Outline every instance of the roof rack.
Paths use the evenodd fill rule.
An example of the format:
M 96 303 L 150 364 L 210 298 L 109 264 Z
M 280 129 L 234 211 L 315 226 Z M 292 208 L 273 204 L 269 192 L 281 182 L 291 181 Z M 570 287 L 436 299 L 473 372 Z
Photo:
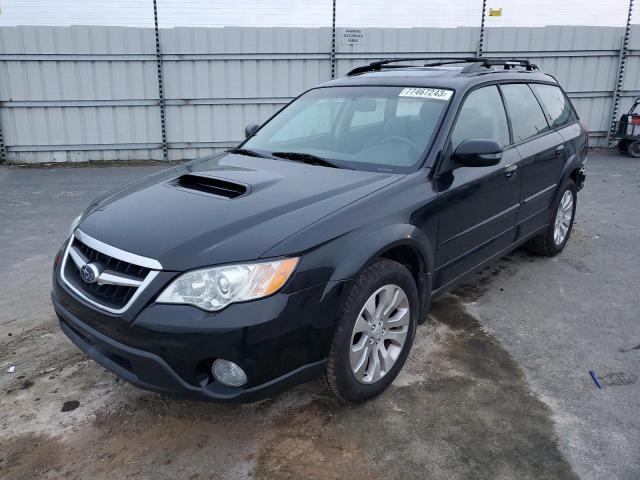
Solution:
M 429 67 L 465 63 L 470 64 L 463 68 L 463 73 L 476 72 L 484 68 L 490 68 L 494 66 L 502 66 L 504 70 L 510 70 L 516 67 L 522 67 L 527 71 L 538 70 L 538 66 L 529 62 L 531 61 L 524 59 L 510 59 L 475 57 L 420 57 L 418 58 L 403 58 L 387 59 L 373 62 L 368 65 L 357 67 L 347 73 L 347 76 L 352 76 L 372 71 L 380 71 L 384 68 L 404 68 L 407 66 L 399 65 L 389 65 L 393 63 L 415 61 L 428 61 L 422 66 Z

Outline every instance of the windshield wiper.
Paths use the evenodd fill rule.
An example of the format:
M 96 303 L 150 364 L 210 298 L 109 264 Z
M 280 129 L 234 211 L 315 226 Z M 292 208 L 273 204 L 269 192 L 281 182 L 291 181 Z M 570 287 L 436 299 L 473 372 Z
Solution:
M 263 158 L 271 158 L 267 155 L 251 149 L 241 148 L 239 148 L 235 147 L 237 148 L 232 148 L 226 151 L 226 152 L 230 153 L 237 154 L 254 157 Z
M 329 167 L 334 168 L 343 168 L 345 167 L 340 167 L 336 164 L 324 158 L 311 154 L 299 152 L 272 152 L 272 156 L 281 158 L 300 162 L 312 165 Z

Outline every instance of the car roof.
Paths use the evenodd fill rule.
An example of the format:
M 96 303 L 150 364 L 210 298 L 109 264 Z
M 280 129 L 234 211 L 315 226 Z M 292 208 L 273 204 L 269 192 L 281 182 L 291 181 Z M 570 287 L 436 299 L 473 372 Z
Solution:
M 491 68 L 487 68 L 469 72 L 459 67 L 418 67 L 406 66 L 406 67 L 383 69 L 354 74 L 343 77 L 322 84 L 319 86 L 406 86 L 448 88 L 456 90 L 464 90 L 478 84 L 492 81 L 537 82 L 549 82 L 557 84 L 555 78 L 538 70 L 529 71 L 524 69 L 516 69 L 506 70 Z

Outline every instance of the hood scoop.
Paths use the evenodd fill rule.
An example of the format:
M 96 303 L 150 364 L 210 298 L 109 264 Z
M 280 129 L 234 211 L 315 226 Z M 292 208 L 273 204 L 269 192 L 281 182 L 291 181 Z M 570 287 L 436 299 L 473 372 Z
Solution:
M 219 178 L 189 174 L 185 174 L 171 182 L 172 186 L 183 189 L 211 195 L 222 198 L 233 199 L 246 194 L 249 190 L 247 186 L 226 180 L 219 179 Z

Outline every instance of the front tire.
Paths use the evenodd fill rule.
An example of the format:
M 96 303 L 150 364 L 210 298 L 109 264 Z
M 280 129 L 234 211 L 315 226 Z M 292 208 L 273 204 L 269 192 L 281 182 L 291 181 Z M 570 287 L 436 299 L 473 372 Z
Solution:
M 344 304 L 339 317 L 328 357 L 326 373 L 320 381 L 343 402 L 358 403 L 380 394 L 392 383 L 404 364 L 412 345 L 417 325 L 418 305 L 418 294 L 415 282 L 410 272 L 402 265 L 388 259 L 379 259 L 366 267 L 355 281 Z
M 551 223 L 543 233 L 536 236 L 527 241 L 525 245 L 528 250 L 533 254 L 550 257 L 559 254 L 564 248 L 570 236 L 575 216 L 575 212 L 577 201 L 577 189 L 575 184 L 572 180 L 568 179 L 565 183 L 560 195 L 554 204 L 553 215 Z

